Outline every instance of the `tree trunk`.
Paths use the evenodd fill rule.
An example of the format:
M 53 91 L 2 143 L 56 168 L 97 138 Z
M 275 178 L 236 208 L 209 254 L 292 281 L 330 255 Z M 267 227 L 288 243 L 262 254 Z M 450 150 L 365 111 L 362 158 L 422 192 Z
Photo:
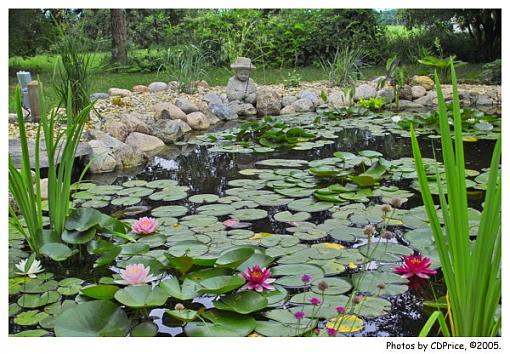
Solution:
M 127 32 L 126 9 L 110 9 L 111 17 L 111 23 L 112 45 L 112 62 L 116 63 L 125 64 L 127 63 Z

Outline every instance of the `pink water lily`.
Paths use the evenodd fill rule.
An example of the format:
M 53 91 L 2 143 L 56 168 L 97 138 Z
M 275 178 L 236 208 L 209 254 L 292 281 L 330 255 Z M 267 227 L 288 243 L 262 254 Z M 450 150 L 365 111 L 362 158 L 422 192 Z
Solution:
M 251 290 L 254 290 L 258 292 L 261 292 L 265 290 L 272 290 L 275 288 L 270 284 L 276 280 L 269 277 L 272 275 L 270 270 L 266 268 L 262 268 L 257 264 L 252 267 L 253 268 L 247 267 L 245 272 L 240 274 L 247 282 L 246 287 Z
M 409 256 L 403 256 L 404 264 L 400 267 L 393 268 L 393 270 L 400 274 L 405 278 L 410 278 L 416 276 L 420 278 L 427 279 L 432 275 L 436 275 L 437 271 L 431 268 L 431 262 L 430 258 L 419 255 L 411 255 Z
M 120 270 L 120 275 L 122 279 L 114 281 L 119 284 L 126 285 L 136 285 L 145 284 L 153 281 L 158 279 L 150 273 L 150 266 L 145 267 L 143 264 L 133 264 L 128 266 L 124 269 Z
M 251 223 L 241 222 L 238 220 L 232 219 L 228 219 L 224 221 L 223 220 L 223 225 L 230 228 L 235 229 L 243 228 L 251 226 Z
M 151 234 L 153 233 L 158 229 L 159 225 L 155 218 L 146 217 L 142 217 L 134 222 L 132 226 L 132 231 L 138 234 L 145 235 Z

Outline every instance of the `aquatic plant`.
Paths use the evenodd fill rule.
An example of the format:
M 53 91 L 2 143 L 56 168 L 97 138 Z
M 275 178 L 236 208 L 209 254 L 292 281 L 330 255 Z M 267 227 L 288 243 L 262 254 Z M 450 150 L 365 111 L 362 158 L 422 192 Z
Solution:
M 412 254 L 408 256 L 403 256 L 404 263 L 402 266 L 393 268 L 394 271 L 400 274 L 405 278 L 410 278 L 414 276 L 421 278 L 428 279 L 432 275 L 437 274 L 437 270 L 431 269 L 431 262 L 430 258 Z
M 450 134 L 450 128 L 445 101 L 437 73 L 435 75 L 435 82 L 438 99 L 438 109 L 442 151 L 444 163 L 446 191 L 443 185 L 443 181 L 436 168 L 436 179 L 439 192 L 440 212 L 444 220 L 444 229 L 442 229 L 432 197 L 415 131 L 411 125 L 411 142 L 422 196 L 435 240 L 447 289 L 448 319 L 449 327 L 444 315 L 440 310 L 435 311 L 424 326 L 420 334 L 426 337 L 437 320 L 444 335 L 481 337 L 497 335 L 501 325 L 501 316 L 499 309 L 501 298 L 501 179 L 499 165 L 501 154 L 501 137 L 498 138 L 492 155 L 483 210 L 476 239 L 471 242 L 469 230 L 470 221 L 468 211 L 464 154 L 462 139 L 462 126 L 458 87 L 453 60 L 449 59 L 449 64 L 453 87 L 453 120 L 455 144 Z M 447 191 L 448 200 L 445 195 Z
M 272 290 L 275 288 L 270 284 L 276 280 L 271 278 L 271 271 L 266 268 L 262 268 L 257 263 L 252 267 L 247 267 L 245 272 L 242 272 L 241 275 L 247 282 L 246 289 L 253 290 L 260 292 L 267 290 Z
M 9 189 L 12 194 L 26 225 L 26 229 L 22 227 L 14 210 L 10 207 L 10 213 L 20 231 L 25 237 L 32 251 L 39 254 L 43 243 L 43 234 L 47 232 L 61 238 L 70 206 L 71 181 L 76 151 L 80 142 L 83 130 L 88 119 L 92 104 L 88 105 L 76 115 L 73 111 L 70 89 L 67 97 L 66 118 L 66 129 L 60 133 L 56 127 L 57 119 L 57 110 L 52 110 L 50 114 L 47 113 L 42 84 L 39 92 L 40 102 L 40 120 L 35 139 L 35 150 L 34 163 L 32 167 L 25 123 L 22 111 L 21 95 L 19 85 L 16 89 L 17 120 L 20 132 L 20 143 L 22 152 L 21 169 L 17 169 L 11 156 L 9 156 Z M 41 131 L 43 135 L 48 164 L 48 213 L 50 221 L 50 230 L 44 231 L 42 219 L 43 213 L 41 193 L 41 159 L 40 155 Z M 84 168 L 82 175 L 88 170 Z M 32 169 L 36 173 L 32 177 Z
M 159 225 L 156 219 L 155 218 L 147 217 L 143 217 L 133 222 L 132 227 L 132 231 L 135 233 L 143 235 L 148 235 L 153 233 L 158 229 Z
M 120 275 L 122 279 L 114 281 L 119 284 L 126 285 L 139 285 L 149 283 L 157 279 L 158 278 L 150 273 L 150 266 L 145 267 L 143 264 L 131 264 L 124 269 L 120 270 Z
M 35 253 L 28 258 L 23 260 L 21 260 L 17 265 L 16 263 L 16 268 L 20 271 L 15 274 L 21 275 L 25 275 L 31 278 L 36 278 L 36 274 L 43 272 L 44 270 L 41 265 L 41 262 L 35 258 Z
M 385 106 L 385 101 L 383 98 L 379 97 L 371 97 L 368 99 L 360 98 L 356 104 L 356 106 L 362 107 L 369 110 L 373 111 L 377 111 L 381 109 L 381 108 Z

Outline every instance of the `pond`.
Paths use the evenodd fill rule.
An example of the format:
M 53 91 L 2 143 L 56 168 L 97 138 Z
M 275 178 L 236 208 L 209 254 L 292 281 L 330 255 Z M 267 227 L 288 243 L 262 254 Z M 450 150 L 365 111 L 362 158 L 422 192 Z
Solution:
M 86 286 L 114 285 L 112 275 L 129 264 L 144 263 L 161 282 L 155 289 L 166 291 L 161 300 L 145 305 L 135 304 L 142 290 L 116 297 L 140 331 L 163 336 L 194 336 L 299 335 L 335 325 L 339 336 L 417 336 L 432 309 L 423 303 L 445 294 L 440 273 L 426 281 L 406 280 L 392 269 L 400 265 L 402 256 L 418 253 L 431 259 L 433 269 L 440 265 L 417 185 L 408 131 L 400 122 L 407 117 L 390 112 L 377 114 L 361 112 L 339 119 L 329 112 L 288 117 L 280 120 L 316 136 L 312 139 L 302 139 L 282 147 L 260 140 L 254 145 L 252 133 L 248 142 L 233 142 L 231 136 L 239 132 L 239 123 L 233 122 L 204 134 L 195 136 L 154 156 L 145 167 L 110 175 L 90 176 L 74 194 L 75 206 L 98 208 L 103 213 L 116 216 L 129 223 L 143 216 L 155 217 L 160 227 L 154 235 L 138 236 L 137 244 L 118 239 L 112 241 L 121 248 L 110 260 L 108 267 L 93 267 L 98 257 L 84 256 L 65 264 L 68 271 L 64 275 L 59 267 L 45 270 L 54 274 L 53 288 L 62 296 L 47 305 L 69 303 L 101 298 L 81 289 Z M 493 129 L 467 129 L 465 149 L 472 233 L 475 236 L 495 134 L 500 126 L 493 122 Z M 235 294 L 237 274 L 257 264 L 267 267 L 275 280 L 273 290 L 260 292 L 244 291 Z M 434 158 L 441 162 L 441 145 L 432 126 L 424 126 L 420 131 L 420 144 L 433 190 L 435 183 L 432 177 L 443 172 L 441 164 L 432 163 Z M 10 323 L 11 333 L 34 328 L 12 317 Z M 50 335 L 55 325 L 55 311 L 42 319 Z M 13 300 L 28 294 L 21 288 L 12 294 Z M 149 297 L 158 298 L 154 289 L 147 289 Z M 221 280 L 221 284 L 208 284 L 208 279 Z M 367 232 L 367 225 L 375 225 L 373 233 Z M 304 313 L 301 320 L 296 312 Z

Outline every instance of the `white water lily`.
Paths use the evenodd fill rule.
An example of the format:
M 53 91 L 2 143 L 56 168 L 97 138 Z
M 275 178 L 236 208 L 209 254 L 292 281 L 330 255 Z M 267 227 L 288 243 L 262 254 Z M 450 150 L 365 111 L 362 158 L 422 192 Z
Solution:
M 401 116 L 397 115 L 393 116 L 392 115 L 391 120 L 395 123 L 397 123 L 402 120 Z
M 28 259 L 21 260 L 17 265 L 16 263 L 16 268 L 20 270 L 20 272 L 16 272 L 16 274 L 21 275 L 26 275 L 30 277 L 31 278 L 35 278 L 37 273 L 44 271 L 44 268 L 41 267 L 41 262 L 37 260 L 34 258 L 32 262 L 28 263 L 30 259 L 31 258 L 26 258 Z

